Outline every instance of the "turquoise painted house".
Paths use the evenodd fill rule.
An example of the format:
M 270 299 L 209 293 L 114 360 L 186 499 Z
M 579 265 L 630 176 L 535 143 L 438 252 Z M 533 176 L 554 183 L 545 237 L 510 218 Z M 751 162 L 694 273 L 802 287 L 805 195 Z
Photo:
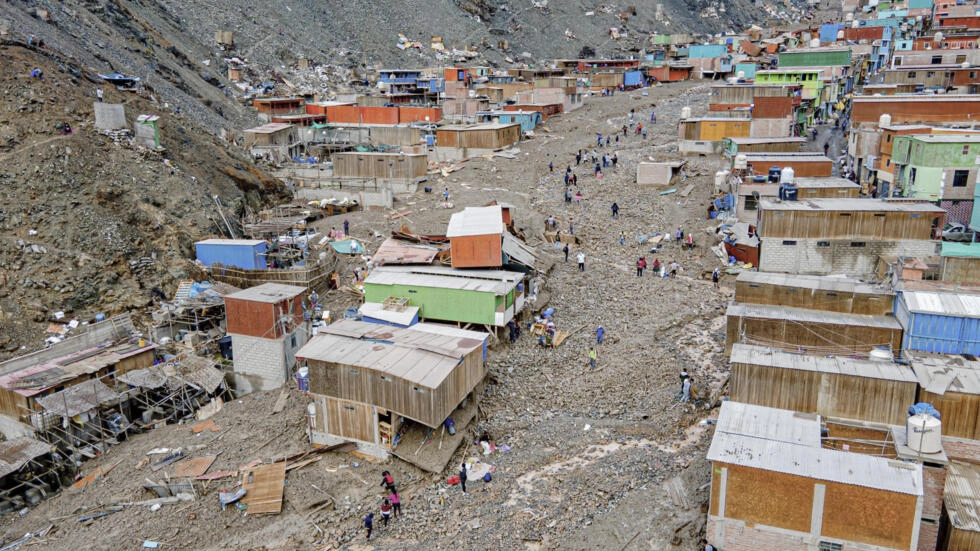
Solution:
M 484 111 L 477 114 L 481 122 L 493 122 L 506 125 L 513 124 L 520 124 L 522 134 L 533 130 L 543 122 L 543 116 L 541 112 L 537 111 Z

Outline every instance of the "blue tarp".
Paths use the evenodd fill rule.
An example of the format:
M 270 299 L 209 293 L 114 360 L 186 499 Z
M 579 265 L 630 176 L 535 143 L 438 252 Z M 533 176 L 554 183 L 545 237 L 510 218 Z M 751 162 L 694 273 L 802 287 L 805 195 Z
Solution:
M 723 196 L 718 198 L 713 201 L 714 206 L 719 210 L 726 210 L 730 209 L 734 207 L 734 197 L 732 193 L 728 193 Z
M 913 416 L 919 414 L 927 414 L 939 419 L 941 415 L 939 411 L 934 408 L 931 404 L 927 403 L 918 403 L 914 405 L 909 407 L 909 416 Z

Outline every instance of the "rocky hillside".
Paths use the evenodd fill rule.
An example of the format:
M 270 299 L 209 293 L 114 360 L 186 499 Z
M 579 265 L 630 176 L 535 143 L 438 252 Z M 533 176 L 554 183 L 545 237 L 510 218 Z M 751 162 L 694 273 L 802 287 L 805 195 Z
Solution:
M 155 295 L 173 293 L 176 281 L 187 276 L 193 259 L 193 241 L 221 232 L 214 221 L 220 219 L 212 196 L 219 196 L 227 215 L 234 218 L 248 205 L 254 208 L 282 196 L 279 184 L 250 165 L 249 160 L 188 117 L 167 112 L 154 92 L 139 94 L 106 88 L 106 101 L 125 104 L 129 124 L 141 113 L 159 113 L 163 154 L 119 144 L 95 130 L 93 108 L 96 85 L 85 78 L 85 71 L 74 59 L 9 43 L 0 46 L 0 336 L 0 358 L 10 357 L 22 346 L 37 347 L 43 342 L 44 323 L 51 313 L 60 310 L 84 320 L 96 312 L 116 313 L 146 306 Z M 34 67 L 43 71 L 43 80 L 29 76 Z M 74 132 L 65 135 L 59 128 L 66 122 Z

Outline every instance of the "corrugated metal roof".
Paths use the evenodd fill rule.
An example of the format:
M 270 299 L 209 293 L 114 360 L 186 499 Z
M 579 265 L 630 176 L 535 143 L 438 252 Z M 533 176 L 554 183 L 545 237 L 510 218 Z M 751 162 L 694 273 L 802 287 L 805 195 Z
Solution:
M 801 153 L 791 152 L 781 153 L 777 152 L 773 153 L 768 152 L 760 153 L 747 152 L 740 155 L 745 155 L 747 163 L 752 164 L 768 162 L 775 163 L 784 163 L 788 164 L 796 162 L 834 162 L 824 155 L 813 153 Z
M 943 499 L 949 518 L 950 522 L 955 529 L 976 532 L 980 532 L 980 466 L 968 464 L 950 463 L 947 468 Z
M 711 461 L 737 465 L 831 482 L 918 496 L 923 495 L 922 464 L 886 459 L 868 455 L 806 446 L 744 435 L 716 432 L 706 457 Z
M 733 138 L 727 138 L 737 145 L 751 145 L 777 143 L 805 143 L 808 139 L 801 137 L 778 137 L 756 138 L 735 137 Z
M 379 247 L 372 257 L 374 262 L 378 265 L 421 264 L 431 264 L 441 249 L 433 246 L 410 243 L 393 238 L 387 238 Z
M 530 268 L 534 268 L 538 267 L 538 256 L 536 251 L 509 233 L 503 233 L 502 252 L 508 256 L 510 260 L 524 265 Z
M 392 266 L 384 266 L 373 269 L 365 280 L 366 284 L 393 285 L 402 285 L 451 289 L 493 293 L 497 295 L 505 295 L 516 286 L 521 278 L 520 274 L 504 271 L 486 271 L 456 270 L 449 268 L 435 266 L 422 268 L 415 268 Z
M 908 366 L 889 361 L 880 361 L 853 359 L 841 356 L 828 357 L 804 355 L 766 347 L 742 344 L 734 344 L 732 350 L 730 362 L 751 365 L 781 368 L 877 379 L 915 383 L 919 381 L 914 371 Z
M 52 448 L 50 444 L 28 437 L 24 436 L 0 442 L 0 477 L 4 477 L 18 470 L 25 465 L 31 460 L 50 452 Z
M 285 123 L 267 123 L 267 124 L 244 130 L 245 133 L 262 134 L 269 134 L 295 127 L 293 124 Z
M 861 326 L 890 329 L 901 330 L 901 326 L 895 318 L 890 316 L 878 316 L 820 311 L 798 308 L 785 307 L 779 306 L 735 303 L 728 306 L 727 315 L 753 318 L 785 320 L 790 321 L 822 323 Z
M 458 237 L 488 235 L 499 235 L 503 233 L 504 229 L 501 206 L 497 205 L 483 207 L 468 207 L 463 210 L 452 215 L 446 231 L 446 236 L 451 238 Z
M 912 366 L 921 387 L 928 392 L 941 396 L 947 392 L 953 392 L 967 394 L 980 394 L 980 362 L 968 360 L 961 356 L 936 355 L 917 352 L 908 352 Z
M 731 401 L 723 401 L 719 415 L 716 431 L 738 435 L 749 436 L 815 448 L 821 448 L 821 425 L 819 416 L 815 414 L 798 413 L 793 411 Z
M 482 347 L 487 335 L 482 333 L 450 334 L 435 327 L 416 328 L 417 326 L 403 329 L 350 320 L 342 320 L 320 330 L 320 334 L 312 339 L 295 354 L 298 358 L 343 364 L 375 370 L 432 389 L 437 388 L 469 352 Z
M 37 399 L 37 403 L 47 412 L 66 418 L 71 417 L 98 407 L 104 404 L 110 404 L 116 402 L 121 396 L 97 379 L 91 379 L 56 393 Z
M 772 210 L 837 211 L 853 212 L 857 211 L 927 213 L 945 213 L 942 208 L 927 202 L 898 202 L 861 198 L 820 198 L 803 201 L 788 201 L 778 202 L 767 200 L 760 201 L 759 205 L 761 209 Z
M 822 276 L 787 274 L 768 272 L 742 271 L 737 278 L 737 282 L 745 282 L 749 284 L 780 286 L 847 293 L 870 294 L 889 296 L 893 296 L 894 292 L 886 288 L 868 284 L 852 278 L 832 276 Z
M 0 388 L 4 388 L 25 396 L 33 396 L 46 390 L 84 376 L 91 375 L 124 359 L 157 347 L 156 343 L 150 343 L 143 347 L 127 343 L 119 346 L 103 348 L 92 348 L 68 355 L 49 359 L 41 363 L 0 376 Z
M 940 293 L 921 291 L 906 291 L 901 294 L 901 298 L 905 303 L 910 312 L 956 317 L 980 318 L 980 296 L 954 293 Z
M 277 303 L 285 300 L 289 300 L 304 293 L 305 289 L 302 287 L 273 283 L 264 283 L 264 284 L 249 288 L 226 296 L 226 299 L 234 299 L 265 303 Z

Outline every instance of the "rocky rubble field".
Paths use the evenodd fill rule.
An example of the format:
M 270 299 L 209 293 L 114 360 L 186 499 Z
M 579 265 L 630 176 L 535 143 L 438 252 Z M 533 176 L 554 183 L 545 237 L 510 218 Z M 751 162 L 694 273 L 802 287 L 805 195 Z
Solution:
M 156 497 L 140 488 L 146 478 L 161 478 L 136 466 L 149 449 L 180 446 L 196 455 L 219 454 L 212 470 L 235 468 L 255 459 L 269 461 L 304 448 L 303 394 L 292 390 L 285 411 L 270 415 L 277 393 L 259 393 L 231 403 L 214 418 L 220 432 L 195 437 L 186 425 L 164 427 L 133 438 L 83 467 L 87 471 L 123 460 L 110 474 L 85 490 L 64 492 L 22 516 L 3 518 L 3 532 L 10 538 L 55 525 L 43 543 L 55 549 L 70 542 L 92 549 L 112 549 L 149 539 L 184 549 L 427 548 L 573 549 L 693 547 L 702 532 L 709 474 L 704 456 L 711 432 L 707 420 L 728 376 L 723 357 L 724 310 L 732 290 L 724 284 L 718 290 L 699 276 L 719 263 L 708 247 L 716 243 L 703 213 L 719 159 L 690 158 L 685 170 L 695 189 L 686 197 L 635 186 L 635 164 L 643 159 L 674 160 L 676 124 L 682 106 L 691 106 L 696 116 L 707 109 L 706 86 L 690 83 L 591 99 L 585 108 L 550 120 L 534 139 L 519 144 L 520 158 L 470 159 L 460 170 L 428 182 L 436 190 L 449 187 L 456 208 L 499 200 L 515 204 L 518 226 L 525 228 L 530 243 L 556 262 L 542 284 L 560 329 L 573 333 L 558 349 L 541 349 L 526 332 L 518 342 L 496 344 L 489 359 L 490 374 L 477 425 L 511 450 L 483 457 L 475 445 L 460 450 L 445 473 L 430 476 L 398 460 L 376 465 L 346 454 L 326 454 L 321 461 L 289 473 L 282 515 L 250 517 L 236 510 L 220 511 L 216 491 L 232 486 L 234 478 L 210 483 L 194 503 L 167 506 L 156 512 L 134 505 L 88 524 L 76 520 L 101 506 Z M 645 140 L 634 134 L 601 151 L 616 152 L 621 161 L 599 181 L 585 165 L 575 169 L 585 198 L 581 205 L 564 205 L 560 175 L 579 148 L 591 150 L 596 134 L 621 127 L 632 107 L 638 121 L 648 121 L 651 104 L 657 104 L 657 119 Z M 684 269 L 674 280 L 634 275 L 637 256 L 654 257 L 634 237 L 681 226 L 695 233 L 698 246 L 691 252 L 669 243 L 657 254 L 662 261 L 676 259 Z M 392 470 L 405 500 L 405 516 L 385 529 L 377 518 L 375 538 L 365 542 L 360 520 L 381 502 L 380 471 Z M 440 208 L 440 196 L 421 193 L 399 199 L 397 207 L 413 212 L 402 221 L 418 232 L 440 233 L 455 209 Z M 543 221 L 550 213 L 563 222 L 572 217 L 580 243 L 568 264 L 543 237 Z M 496 467 L 492 483 L 471 483 L 467 496 L 444 481 L 466 457 L 478 457 Z M 383 212 L 365 211 L 349 214 L 353 235 L 375 245 L 394 224 Z M 695 405 L 678 402 L 680 367 L 689 369 L 705 399 Z M 589 368 L 586 354 L 599 324 L 608 330 L 595 370 Z M 335 292 L 323 299 L 336 312 L 353 303 L 349 293 Z M 585 272 L 580 272 L 573 260 L 580 248 L 587 256 Z M 623 208 L 618 220 L 611 219 L 609 207 L 614 200 Z M 339 226 L 343 216 L 317 222 L 323 227 Z M 617 241 L 621 230 L 631 236 L 624 246 Z M 337 507 L 323 505 L 327 492 Z

